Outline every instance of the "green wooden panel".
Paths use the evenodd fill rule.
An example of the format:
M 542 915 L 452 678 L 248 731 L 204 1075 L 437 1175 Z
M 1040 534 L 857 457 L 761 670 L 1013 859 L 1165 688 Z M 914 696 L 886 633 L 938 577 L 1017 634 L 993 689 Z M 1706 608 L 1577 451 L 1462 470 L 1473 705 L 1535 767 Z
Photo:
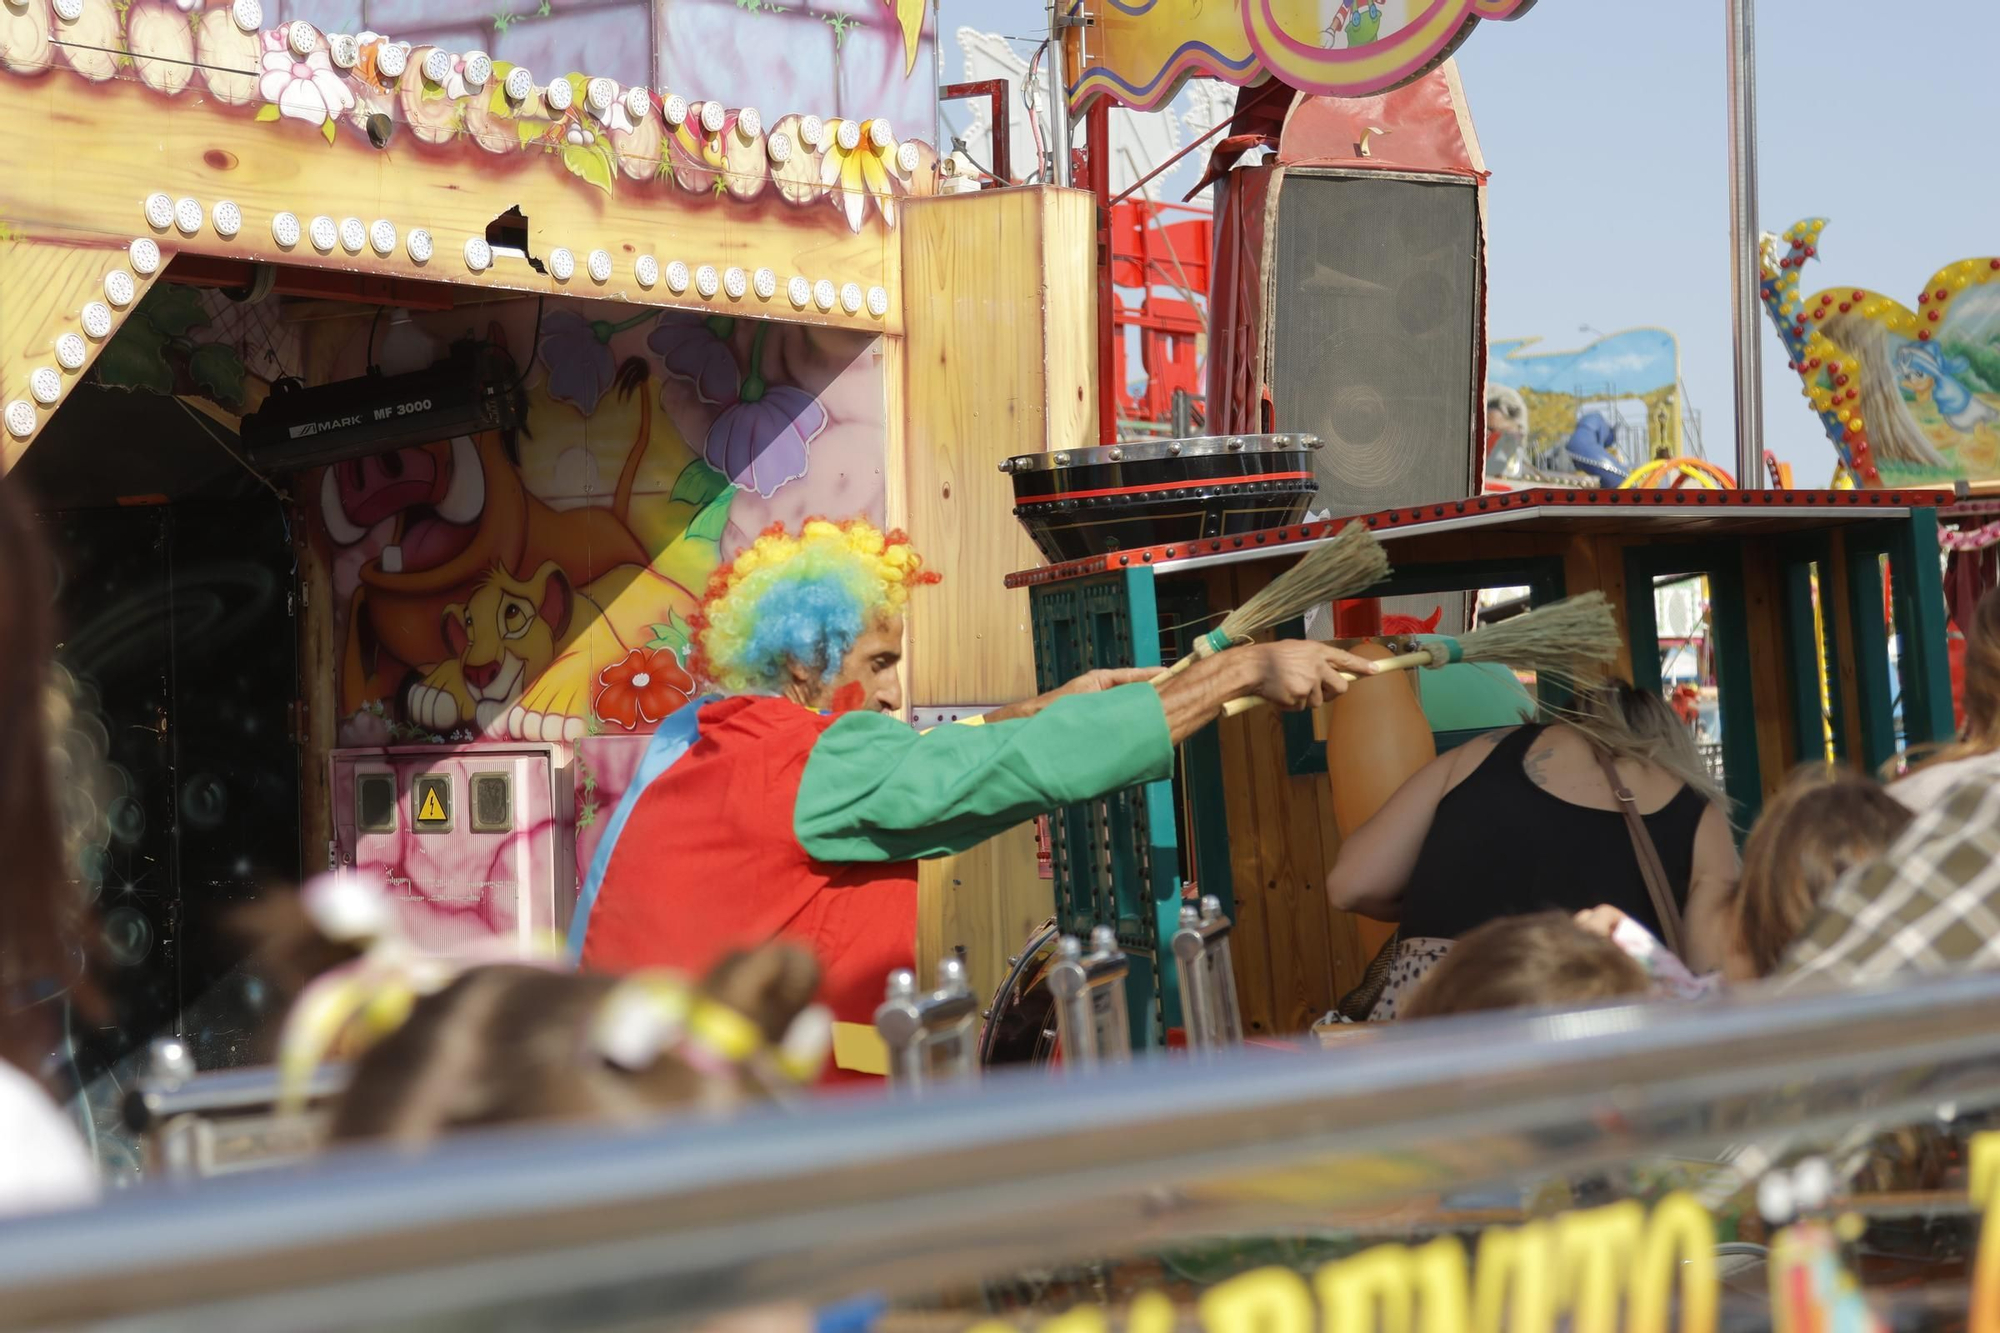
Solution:
M 1710 585 L 1710 617 L 1715 646 L 1718 702 L 1723 733 L 1724 787 L 1732 803 L 1732 821 L 1739 831 L 1747 829 L 1761 809 L 1763 782 L 1757 754 L 1748 625 L 1739 547 L 1730 543 L 1701 543 L 1682 545 L 1636 545 L 1625 548 L 1628 642 L 1632 654 L 1634 686 L 1656 693 L 1661 689 L 1657 618 L 1652 591 L 1656 577 L 1705 574 Z

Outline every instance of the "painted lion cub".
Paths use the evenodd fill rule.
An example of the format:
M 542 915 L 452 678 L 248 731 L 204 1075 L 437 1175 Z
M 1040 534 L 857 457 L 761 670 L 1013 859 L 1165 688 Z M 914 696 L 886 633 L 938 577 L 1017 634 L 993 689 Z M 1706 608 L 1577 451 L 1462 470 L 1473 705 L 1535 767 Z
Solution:
M 555 561 L 548 561 L 523 582 L 496 566 L 478 583 L 465 603 L 446 606 L 442 619 L 444 637 L 453 654 L 410 687 L 407 703 L 412 721 L 440 734 L 467 725 L 479 732 L 527 740 L 574 741 L 584 736 L 598 674 L 650 640 L 652 625 L 666 621 L 670 612 L 690 617 L 697 601 L 688 590 L 646 566 L 621 565 L 576 591 Z

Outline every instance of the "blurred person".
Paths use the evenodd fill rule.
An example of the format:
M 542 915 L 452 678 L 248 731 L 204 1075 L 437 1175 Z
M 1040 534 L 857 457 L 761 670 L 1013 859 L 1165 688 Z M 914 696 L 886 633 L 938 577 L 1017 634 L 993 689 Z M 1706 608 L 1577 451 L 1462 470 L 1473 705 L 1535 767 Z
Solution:
M 2000 588 L 1985 592 L 1974 608 L 1964 638 L 1962 702 L 1964 721 L 1960 737 L 1915 766 L 1908 775 L 1890 784 L 1888 793 L 1914 812 L 1928 808 L 1953 787 L 1968 780 L 1991 783 L 2000 777 Z
M 1453 942 L 1491 920 L 1555 909 L 1571 914 L 1603 904 L 1616 907 L 1658 937 L 1666 935 L 1616 789 L 1630 792 L 1685 929 L 1686 963 L 1697 972 L 1718 969 L 1727 938 L 1725 906 L 1739 869 L 1725 797 L 1700 758 L 1687 729 L 1662 698 L 1613 680 L 1587 693 L 1563 719 L 1489 733 L 1439 756 L 1415 774 L 1342 847 L 1326 887 L 1335 908 L 1401 924 L 1397 950 L 1371 1019 L 1397 1018 L 1400 1001 L 1450 951 Z
M 1519 1008 L 1552 1008 L 1578 1006 L 1624 997 L 1646 996 L 1652 981 L 1640 963 L 1605 936 L 1586 929 L 1564 912 L 1546 912 L 1495 919 L 1468 932 L 1407 996 L 1400 1018 L 1422 1019 Z
M 0 879 L 0 995 L 4 995 L 5 1022 L 0 1022 L 0 1215 L 85 1204 L 97 1194 L 98 1175 L 72 1123 L 54 1106 L 36 1074 L 55 1041 L 56 1004 L 87 997 L 79 904 L 72 901 L 50 771 L 51 746 L 45 721 L 53 647 L 52 572 L 17 485 L 0 479 L 0 636 L 0 843 L 8 867 Z
M 1877 782 L 1849 770 L 1822 765 L 1796 769 L 1776 796 L 1765 805 L 1744 846 L 1742 875 L 1730 903 L 1732 938 L 1722 963 L 1725 978 L 1735 983 L 1771 975 L 1841 875 L 1880 856 L 1912 822 L 1912 813 Z
M 903 536 L 865 523 L 811 520 L 795 536 L 775 527 L 716 574 L 694 622 L 694 671 L 727 693 L 695 700 L 660 724 L 584 876 L 569 945 L 585 967 L 615 972 L 648 967 L 705 968 L 726 950 L 785 937 L 810 948 L 823 966 L 822 996 L 841 1022 L 869 1025 L 890 971 L 911 966 L 916 945 L 916 860 L 957 854 L 1048 810 L 1172 776 L 1175 745 L 1216 718 L 1229 700 L 1255 695 L 1286 709 L 1313 706 L 1347 688 L 1342 672 L 1373 673 L 1371 663 L 1305 639 L 1248 645 L 1210 657 L 1156 689 L 1153 671 L 1099 671 L 969 724 L 918 732 L 900 720 L 903 617 L 913 592 L 936 579 Z
M 1847 871 L 1834 884 L 1772 974 L 1787 986 L 1815 980 L 1862 986 L 1909 975 L 1939 975 L 2000 967 L 2000 782 L 1959 781 L 1919 812 L 1879 856 Z

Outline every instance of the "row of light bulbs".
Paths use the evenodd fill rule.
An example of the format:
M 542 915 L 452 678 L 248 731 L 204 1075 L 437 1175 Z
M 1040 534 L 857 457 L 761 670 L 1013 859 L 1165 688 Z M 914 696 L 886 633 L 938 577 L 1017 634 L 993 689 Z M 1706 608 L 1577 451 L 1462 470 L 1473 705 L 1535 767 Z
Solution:
M 112 307 L 125 308 L 137 297 L 137 281 L 133 271 L 148 277 L 160 267 L 160 254 L 157 243 L 146 237 L 133 241 L 128 251 L 131 269 L 121 267 L 108 270 L 103 280 L 104 301 L 89 301 L 80 312 L 80 324 L 91 341 L 101 342 L 110 336 L 113 328 Z M 52 409 L 63 395 L 63 375 L 55 367 L 41 366 L 32 371 L 28 380 L 31 399 L 12 399 L 0 412 L 9 435 L 23 440 L 34 434 L 38 421 L 37 407 Z M 61 372 L 80 373 L 89 358 L 85 337 L 69 330 L 56 338 L 53 350 Z
M 777 294 L 777 276 L 768 266 L 751 275 L 735 265 L 719 272 L 712 264 L 693 269 L 677 258 L 662 267 L 655 256 L 645 253 L 636 259 L 633 273 L 641 286 L 650 290 L 664 279 L 669 291 L 680 296 L 692 286 L 704 300 L 725 292 L 730 300 L 740 300 L 753 288 L 759 299 L 770 300 Z M 367 225 L 354 216 L 337 223 L 330 215 L 319 215 L 306 224 L 288 210 L 272 217 L 272 237 L 281 249 L 292 250 L 305 238 L 321 253 L 329 253 L 337 246 L 355 255 L 368 246 L 384 258 L 395 251 L 399 237 L 393 222 L 383 218 Z M 855 282 L 837 286 L 831 279 L 810 280 L 797 275 L 787 283 L 787 295 L 798 310 L 813 305 L 828 313 L 838 304 L 847 314 L 858 315 L 864 308 L 877 319 L 888 314 L 888 293 L 880 285 L 864 290 Z M 172 226 L 190 236 L 199 231 L 205 219 L 201 203 L 189 197 L 175 201 L 161 191 L 145 200 L 146 219 L 157 231 Z M 468 237 L 463 250 L 465 266 L 475 274 L 488 270 L 495 259 L 492 247 L 483 237 Z M 217 234 L 227 239 L 239 234 L 243 222 L 239 206 L 222 200 L 210 215 Z M 434 254 L 435 244 L 427 229 L 416 228 L 403 239 L 411 261 L 426 265 Z M 615 267 L 611 253 L 601 248 L 589 252 L 584 263 L 589 277 L 599 284 L 610 282 Z M 549 256 L 547 271 L 559 282 L 568 283 L 576 272 L 576 257 L 570 249 L 558 246 Z M 160 261 L 156 244 L 143 238 L 134 242 L 134 267 L 149 275 Z
M 720 271 L 707 263 L 693 270 L 678 258 L 662 267 L 655 256 L 643 253 L 635 260 L 634 275 L 641 286 L 650 290 L 663 280 L 672 294 L 683 295 L 691 286 L 704 301 L 723 293 L 734 302 L 754 291 L 760 301 L 776 297 L 779 283 L 774 269 L 760 266 L 753 275 L 734 265 Z M 354 216 L 339 222 L 324 214 L 304 225 L 289 211 L 273 216 L 272 236 L 281 249 L 290 250 L 306 237 L 320 253 L 330 253 L 336 245 L 353 255 L 370 246 L 384 258 L 395 251 L 399 238 L 394 223 L 384 218 L 367 225 Z M 149 237 L 138 237 L 127 248 L 128 267 L 110 269 L 103 278 L 104 301 L 91 301 L 80 312 L 81 327 L 92 340 L 101 341 L 112 333 L 112 308 L 125 309 L 137 296 L 137 278 L 154 276 L 163 262 L 158 242 Z M 225 199 L 206 212 L 199 200 L 156 192 L 143 203 L 146 220 L 158 232 L 172 227 L 188 237 L 198 233 L 206 220 L 224 240 L 239 235 L 244 220 L 239 205 Z M 830 313 L 837 305 L 850 317 L 865 310 L 877 320 L 886 316 L 890 301 L 885 288 L 793 275 L 785 286 L 792 307 Z M 52 408 L 62 396 L 62 376 L 46 365 L 30 373 L 32 401 L 17 398 L 4 407 L 4 425 L 15 438 L 26 439 L 37 428 L 36 404 Z M 89 357 L 84 337 L 66 331 L 53 346 L 62 371 L 80 372 Z M 412 262 L 427 264 L 435 251 L 429 230 L 415 227 L 402 239 Z M 492 267 L 493 249 L 482 237 L 471 237 L 464 246 L 465 264 L 475 274 Z M 548 271 L 559 282 L 567 283 L 576 271 L 574 252 L 559 246 L 549 254 Z M 615 265 L 609 252 L 599 247 L 588 254 L 585 268 L 594 282 L 609 282 Z

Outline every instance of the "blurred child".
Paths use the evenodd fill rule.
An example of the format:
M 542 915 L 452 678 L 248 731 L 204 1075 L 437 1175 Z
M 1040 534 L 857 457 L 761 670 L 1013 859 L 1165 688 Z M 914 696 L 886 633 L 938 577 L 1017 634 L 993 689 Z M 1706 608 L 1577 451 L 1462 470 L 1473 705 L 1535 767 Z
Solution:
M 1551 912 L 1495 919 L 1465 934 L 1415 989 L 1398 1016 L 1407 1020 L 1519 1008 L 1576 1007 L 1618 997 L 1647 995 L 1651 982 L 1644 968 L 1610 939 L 1582 928 L 1568 913 Z

